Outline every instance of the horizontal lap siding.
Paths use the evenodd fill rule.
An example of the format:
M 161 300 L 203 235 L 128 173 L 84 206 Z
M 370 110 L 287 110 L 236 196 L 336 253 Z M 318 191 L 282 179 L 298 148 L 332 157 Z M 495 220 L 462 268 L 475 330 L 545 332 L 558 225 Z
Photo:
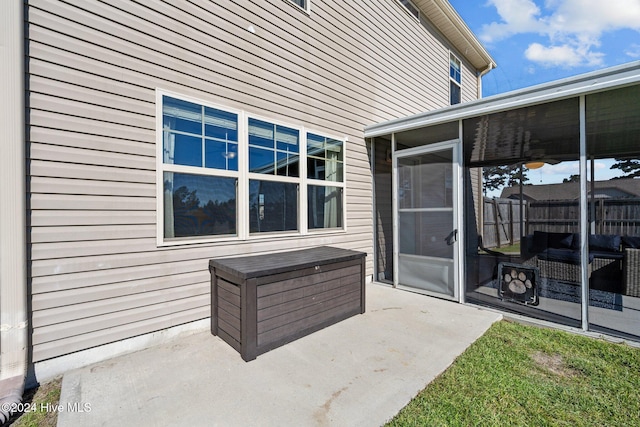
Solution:
M 35 362 L 208 317 L 210 310 L 208 259 L 216 257 L 264 253 L 329 245 L 368 252 L 367 273 L 373 274 L 372 188 L 367 147 L 362 132 L 365 125 L 446 105 L 448 97 L 448 51 L 434 36 L 408 19 L 395 0 L 376 2 L 328 2 L 312 0 L 312 12 L 308 16 L 283 0 L 246 2 L 168 1 L 129 2 L 69 0 L 65 1 L 29 0 L 27 10 L 29 115 L 29 189 L 33 327 L 33 358 Z M 156 244 L 155 89 L 160 88 L 337 136 L 347 136 L 347 233 L 312 234 L 307 236 L 157 248 Z M 239 326 L 232 321 L 236 308 L 225 299 L 223 308 L 230 335 L 236 334 Z M 252 24 L 256 33 L 245 30 Z

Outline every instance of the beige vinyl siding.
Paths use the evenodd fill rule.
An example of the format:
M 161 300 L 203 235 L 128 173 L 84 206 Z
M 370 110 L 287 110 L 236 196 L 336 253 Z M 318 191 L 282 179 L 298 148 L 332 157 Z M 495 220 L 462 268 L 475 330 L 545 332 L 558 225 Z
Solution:
M 395 0 L 372 2 L 339 2 L 314 0 L 310 16 L 281 0 L 248 2 L 160 1 L 133 2 L 69 0 L 65 1 L 29 0 L 26 16 L 28 20 L 29 189 L 33 327 L 33 362 L 39 361 L 201 319 L 210 315 L 208 260 L 213 257 L 263 253 L 324 245 L 367 251 L 367 274 L 373 275 L 372 179 L 363 131 L 365 125 L 448 105 L 448 46 L 407 17 Z M 348 139 L 346 155 L 347 231 L 166 247 L 156 246 L 156 88 Z M 465 73 L 462 93 L 475 91 Z M 255 34 L 246 30 L 252 24 Z
M 462 102 L 469 102 L 477 99 L 477 76 L 476 72 L 460 55 L 456 54 L 456 55 L 461 61 L 462 67 L 461 77 L 462 85 L 462 89 L 461 94 Z

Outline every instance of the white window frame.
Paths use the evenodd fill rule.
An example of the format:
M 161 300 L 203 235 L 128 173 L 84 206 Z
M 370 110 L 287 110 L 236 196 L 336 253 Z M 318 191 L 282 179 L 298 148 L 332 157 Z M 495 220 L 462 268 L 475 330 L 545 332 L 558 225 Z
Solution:
M 156 87 L 156 242 L 158 247 L 217 243 L 224 242 L 262 240 L 277 237 L 298 237 L 308 235 L 323 235 L 347 232 L 347 155 L 346 151 L 348 138 L 336 136 L 326 132 L 310 129 L 284 121 L 217 104 L 198 98 L 167 90 Z M 236 171 L 163 163 L 163 95 L 235 114 L 238 118 L 238 170 Z M 237 179 L 236 209 L 236 235 L 204 236 L 164 239 L 164 171 L 206 176 L 231 177 Z M 249 118 L 255 119 L 298 130 L 299 134 L 299 177 L 292 177 L 249 172 L 249 159 L 248 128 Z M 298 184 L 298 230 L 255 233 L 250 233 L 249 224 L 249 180 L 257 180 Z M 343 145 L 343 173 L 342 182 L 307 179 L 307 133 L 310 133 L 341 141 Z M 308 185 L 342 187 L 342 227 L 308 230 Z
M 237 240 L 242 234 L 241 213 L 242 205 L 238 202 L 242 194 L 241 184 L 242 166 L 239 161 L 238 171 L 233 171 L 201 167 L 170 164 L 164 163 L 163 148 L 163 97 L 166 96 L 235 114 L 238 116 L 238 157 L 243 159 L 241 137 L 244 132 L 243 127 L 245 122 L 243 111 L 219 105 L 197 98 L 157 88 L 156 93 L 156 216 L 157 233 L 156 234 L 157 246 L 169 246 L 195 244 L 207 242 L 213 239 L 220 242 Z M 238 182 L 236 198 L 236 235 L 206 236 L 197 236 L 165 240 L 164 235 L 164 172 L 174 172 L 205 176 L 212 176 L 236 178 Z
M 459 88 L 460 94 L 460 101 L 456 104 L 462 103 L 462 61 L 450 50 L 449 55 L 448 74 L 450 83 L 449 86 L 449 101 L 450 105 L 457 105 L 452 103 L 451 102 L 451 83 L 455 84 Z M 451 64 L 454 59 L 459 64 L 460 72 L 460 80 L 459 82 L 451 76 Z
M 298 4 L 293 0 L 283 0 L 290 4 L 294 6 L 299 10 L 309 14 L 311 13 L 311 0 L 304 0 L 305 5 L 303 7 Z
M 246 156 L 242 166 L 239 165 L 245 172 L 246 179 L 243 179 L 243 185 L 246 185 L 245 202 L 247 211 L 245 219 L 246 233 L 245 237 L 253 239 L 276 236 L 295 236 L 303 234 L 303 219 L 301 201 L 303 200 L 302 193 L 302 181 L 303 167 L 302 163 L 305 163 L 304 168 L 306 174 L 306 152 L 304 158 L 302 157 L 303 145 L 303 135 L 305 132 L 303 127 L 294 125 L 286 122 L 252 113 L 245 113 L 245 118 L 246 138 L 243 139 L 242 145 L 246 147 Z M 293 129 L 298 130 L 299 134 L 299 169 L 298 173 L 299 177 L 291 177 L 279 175 L 274 175 L 249 172 L 249 150 L 248 135 L 249 129 L 248 125 L 249 119 L 255 119 L 277 125 Z M 252 233 L 250 233 L 248 200 L 249 194 L 249 180 L 256 180 L 287 183 L 294 183 L 298 185 L 298 207 L 297 211 L 298 215 L 297 222 L 298 226 L 298 230 Z
M 347 216 L 347 165 L 346 146 L 347 148 L 348 137 L 339 137 L 330 135 L 325 132 L 306 129 L 304 134 L 305 142 L 304 146 L 305 154 L 304 168 L 305 170 L 304 175 L 306 181 L 304 187 L 305 196 L 304 201 L 305 208 L 304 221 L 306 228 L 304 233 L 313 234 L 324 234 L 334 232 L 346 232 L 347 228 L 346 222 Z M 307 178 L 307 145 L 306 141 L 308 133 L 317 135 L 336 140 L 341 141 L 343 145 L 343 171 L 342 182 L 311 179 Z M 328 228 L 308 229 L 308 194 L 307 187 L 310 185 L 332 187 L 338 187 L 342 188 L 343 207 L 342 218 L 342 227 Z
M 421 13 L 420 9 L 410 0 L 397 0 L 403 7 L 412 17 L 418 21 L 420 21 Z

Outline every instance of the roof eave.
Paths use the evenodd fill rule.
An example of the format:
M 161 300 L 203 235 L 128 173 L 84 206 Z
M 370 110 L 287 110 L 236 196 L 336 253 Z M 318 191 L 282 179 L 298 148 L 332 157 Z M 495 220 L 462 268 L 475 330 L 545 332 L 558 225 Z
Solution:
M 469 60 L 476 70 L 481 71 L 489 70 L 497 67 L 497 63 L 491 56 L 476 36 L 448 1 L 444 0 L 427 0 L 437 7 L 436 12 L 425 11 L 423 8 L 420 8 L 426 17 L 454 44 L 455 48 Z M 433 13 L 441 13 L 446 19 L 446 21 L 449 25 L 445 27 L 438 25 L 439 20 L 437 16 L 432 16 Z M 461 36 L 465 43 L 456 43 L 456 37 L 452 37 L 452 31 Z
M 640 60 L 630 63 L 526 88 L 460 104 L 367 126 L 364 130 L 364 136 L 368 138 L 386 135 L 396 132 L 404 131 L 501 111 L 516 108 L 543 103 L 635 84 L 640 83 Z

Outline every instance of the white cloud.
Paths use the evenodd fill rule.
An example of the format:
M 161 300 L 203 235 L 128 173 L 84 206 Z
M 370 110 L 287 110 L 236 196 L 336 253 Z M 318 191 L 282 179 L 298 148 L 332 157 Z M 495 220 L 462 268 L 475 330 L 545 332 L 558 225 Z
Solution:
M 630 57 L 636 59 L 636 58 L 640 58 L 640 44 L 631 44 L 625 51 L 624 53 Z
M 547 66 L 558 65 L 569 67 L 602 65 L 604 61 L 604 53 L 598 51 L 603 33 L 623 29 L 629 29 L 640 31 L 640 0 L 547 0 L 543 2 L 539 0 L 488 0 L 488 5 L 495 7 L 501 18 L 501 22 L 493 22 L 483 27 L 480 36 L 484 42 L 493 43 L 518 34 L 536 34 L 547 39 L 546 43 L 531 43 L 524 53 L 527 59 Z M 626 53 L 632 57 L 640 57 L 640 45 L 635 44 Z
M 583 51 L 581 46 L 571 46 L 566 44 L 555 46 L 544 46 L 538 43 L 532 43 L 525 51 L 525 57 L 531 61 L 539 63 L 545 66 L 559 66 L 569 68 L 583 65 L 598 66 L 603 64 L 603 58 L 604 54 L 597 52 L 588 51 Z
M 553 165 L 551 164 L 546 164 L 541 170 L 542 173 L 549 174 L 575 174 L 579 173 L 579 162 L 575 161 L 566 161 L 561 163 Z
M 544 26 L 540 22 L 540 10 L 536 4 L 531 0 L 489 0 L 489 4 L 495 6 L 503 21 L 502 23 L 493 22 L 483 27 L 481 36 L 482 40 L 489 43 L 501 40 L 515 34 L 525 32 L 537 32 L 543 30 Z

